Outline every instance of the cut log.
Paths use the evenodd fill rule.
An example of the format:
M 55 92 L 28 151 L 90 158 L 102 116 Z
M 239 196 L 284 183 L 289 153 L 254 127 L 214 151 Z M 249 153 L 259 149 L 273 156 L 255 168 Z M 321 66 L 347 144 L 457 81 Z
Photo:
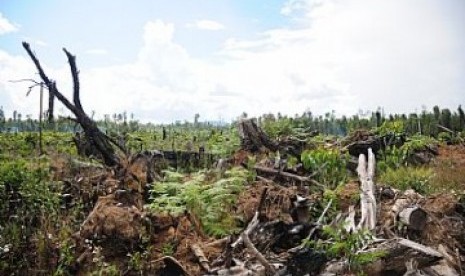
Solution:
M 397 222 L 401 211 L 410 206 L 412 206 L 420 202 L 423 198 L 420 194 L 417 193 L 413 190 L 410 189 L 405 191 L 401 197 L 397 199 L 391 208 L 391 218 L 385 221 L 384 224 L 386 227 L 390 227 L 395 225 Z
M 427 215 L 426 211 L 425 211 L 419 207 L 413 206 L 415 207 L 409 207 L 402 210 L 399 214 L 399 221 L 405 225 L 410 229 L 415 230 L 423 230 L 426 224 L 427 220 Z

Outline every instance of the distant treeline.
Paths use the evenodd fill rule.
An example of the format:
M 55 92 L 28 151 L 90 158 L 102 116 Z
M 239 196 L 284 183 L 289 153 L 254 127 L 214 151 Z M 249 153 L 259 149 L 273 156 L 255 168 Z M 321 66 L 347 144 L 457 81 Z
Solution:
M 354 130 L 362 128 L 369 129 L 382 126 L 385 121 L 402 121 L 404 133 L 409 134 L 419 134 L 437 137 L 440 132 L 465 132 L 465 114 L 460 104 L 456 110 L 434 106 L 432 110 L 425 109 L 418 113 L 402 114 L 385 114 L 380 108 L 374 112 L 364 112 L 351 116 L 336 117 L 334 111 L 318 116 L 309 111 L 300 115 L 290 116 L 278 114 L 265 114 L 257 118 L 258 123 L 272 136 L 284 135 L 296 128 L 302 128 L 307 130 L 316 131 L 322 134 L 339 135 L 345 135 Z M 222 128 L 218 124 L 207 122 L 199 122 L 197 113 L 193 122 L 183 121 L 177 121 L 171 124 L 157 125 L 151 123 L 142 124 L 131 114 L 130 118 L 124 113 L 107 116 L 102 120 L 96 122 L 103 130 L 120 133 L 143 130 L 148 131 L 158 130 L 162 127 L 174 128 L 178 127 L 193 128 Z M 0 131 L 7 132 L 39 131 L 39 121 L 29 115 L 24 118 L 21 113 L 13 112 L 12 117 L 7 118 L 0 107 Z M 60 117 L 50 121 L 43 120 L 42 129 L 64 132 L 74 132 L 80 129 L 78 125 L 68 118 Z M 243 113 L 241 117 L 247 117 L 247 113 Z M 230 127 L 227 123 L 223 125 Z
M 435 105 L 432 110 L 424 110 L 419 113 L 401 114 L 386 114 L 380 109 L 374 112 L 367 112 L 351 116 L 336 117 L 334 112 L 329 112 L 324 115 L 315 116 L 310 112 L 306 112 L 301 115 L 296 115 L 292 117 L 270 114 L 261 115 L 258 119 L 258 123 L 269 133 L 276 136 L 280 135 L 284 135 L 296 128 L 302 128 L 308 130 L 316 131 L 322 134 L 339 135 L 343 136 L 357 129 L 371 129 L 382 126 L 384 122 L 389 121 L 393 122 L 397 121 L 402 123 L 404 132 L 408 135 L 419 134 L 437 137 L 440 132 L 461 132 L 465 131 L 465 114 L 460 104 L 456 110 L 451 110 L 447 108 L 442 109 Z

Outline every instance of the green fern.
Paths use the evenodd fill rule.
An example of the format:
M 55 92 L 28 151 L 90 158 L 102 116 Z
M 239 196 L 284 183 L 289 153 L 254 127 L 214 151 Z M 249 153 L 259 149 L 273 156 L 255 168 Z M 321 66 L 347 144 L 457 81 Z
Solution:
M 208 177 L 209 172 L 203 171 L 189 175 L 184 175 L 176 172 L 166 171 L 165 174 L 164 182 L 155 183 L 151 191 L 152 203 L 148 206 L 152 211 L 162 213 L 168 213 L 172 215 L 179 215 L 186 211 L 193 213 L 200 221 L 204 231 L 208 234 L 214 236 L 223 236 L 229 234 L 236 229 L 236 219 L 231 215 L 231 211 L 237 200 L 238 195 L 242 192 L 247 179 L 248 173 L 244 168 L 236 167 L 224 172 L 224 178 L 217 179 L 218 177 L 212 179 Z

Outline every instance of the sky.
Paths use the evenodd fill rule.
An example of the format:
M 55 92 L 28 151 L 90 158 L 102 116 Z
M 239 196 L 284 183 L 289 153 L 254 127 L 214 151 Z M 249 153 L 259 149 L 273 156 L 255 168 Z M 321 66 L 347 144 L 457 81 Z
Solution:
M 308 111 L 318 115 L 333 111 L 338 115 L 353 115 L 362 110 L 375 110 L 381 107 L 387 113 L 419 112 L 437 105 L 455 110 L 459 104 L 465 105 L 465 0 L 198 0 L 194 1 L 124 0 L 73 1 L 69 0 L 0 0 L 0 104 L 9 118 L 15 109 L 24 115 L 38 116 L 39 94 L 37 89 L 26 97 L 29 83 L 10 82 L 21 79 L 39 79 L 34 67 L 21 45 L 22 41 L 28 41 L 51 78 L 57 80 L 58 89 L 67 96 L 71 96 L 72 86 L 71 77 L 63 47 L 75 55 L 80 73 L 82 103 L 87 113 L 96 112 L 97 118 L 125 111 L 143 122 L 166 123 L 182 120 L 192 121 L 197 112 L 202 120 L 232 120 L 244 112 L 252 116 L 278 112 L 292 116 Z M 64 107 L 58 106 L 57 114 L 68 115 Z

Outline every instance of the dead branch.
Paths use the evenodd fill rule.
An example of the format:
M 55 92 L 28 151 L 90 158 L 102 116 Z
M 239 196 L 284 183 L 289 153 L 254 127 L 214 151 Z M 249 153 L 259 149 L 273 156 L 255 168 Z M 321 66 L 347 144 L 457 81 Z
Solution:
M 255 164 L 254 168 L 258 173 L 263 172 L 261 173 L 271 174 L 277 176 L 281 176 L 294 180 L 306 183 L 310 183 L 314 184 L 318 186 L 324 187 L 325 186 L 321 184 L 314 180 L 310 177 L 301 176 L 287 172 L 277 170 L 272 168 L 264 167 Z
M 255 230 L 259 224 L 259 212 L 257 211 L 252 219 L 244 231 L 243 231 L 247 236 Z M 242 234 L 231 246 L 233 249 L 243 242 L 243 239 Z
M 265 201 L 268 189 L 267 188 L 262 191 L 262 192 L 259 204 L 254 216 L 246 228 L 243 232 L 244 233 L 248 236 L 257 228 L 260 222 L 259 218 L 262 210 L 264 206 Z M 242 238 L 242 234 L 235 242 L 230 245 L 232 249 L 236 248 L 239 244 L 243 242 Z
M 196 256 L 201 266 L 205 271 L 210 272 L 211 269 L 210 268 L 208 260 L 203 252 L 203 251 L 198 244 L 192 244 L 190 247 L 190 248 L 195 256 Z
M 83 110 L 80 100 L 80 85 L 79 81 L 78 74 L 79 73 L 76 65 L 76 57 L 69 53 L 64 47 L 63 50 L 68 58 L 68 62 L 70 66 L 71 73 L 73 81 L 73 100 L 75 105 L 78 109 Z
M 266 272 L 270 275 L 274 275 L 276 274 L 276 270 L 275 269 L 266 259 L 255 247 L 251 241 L 247 233 L 243 232 L 241 235 L 241 237 L 245 245 L 257 259 L 265 268 Z

